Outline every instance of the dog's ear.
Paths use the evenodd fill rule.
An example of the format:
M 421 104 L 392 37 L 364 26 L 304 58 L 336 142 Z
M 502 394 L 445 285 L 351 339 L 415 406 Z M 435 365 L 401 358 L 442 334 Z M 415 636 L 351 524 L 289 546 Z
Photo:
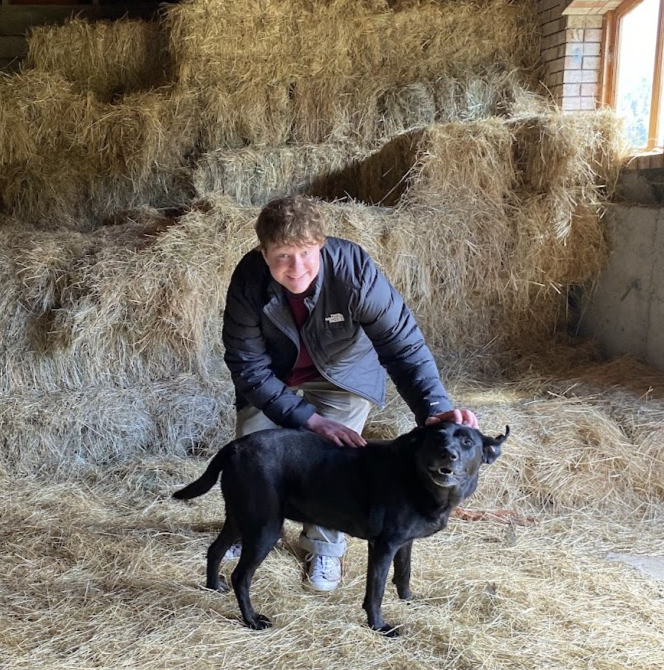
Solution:
M 482 435 L 483 449 L 483 455 L 482 459 L 483 463 L 490 464 L 494 462 L 500 457 L 502 452 L 501 445 L 506 440 L 510 433 L 510 429 L 507 425 L 506 428 L 505 435 L 501 435 L 494 438 Z

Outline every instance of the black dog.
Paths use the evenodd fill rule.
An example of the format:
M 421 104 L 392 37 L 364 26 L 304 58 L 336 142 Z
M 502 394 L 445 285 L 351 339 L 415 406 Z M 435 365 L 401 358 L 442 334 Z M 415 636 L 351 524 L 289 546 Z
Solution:
M 226 506 L 226 519 L 222 531 L 210 547 L 207 556 L 207 588 L 220 591 L 229 590 L 219 579 L 219 564 L 227 549 L 240 539 L 243 551 L 231 579 L 244 621 L 251 629 L 264 629 L 271 625 L 270 620 L 253 609 L 248 594 L 255 571 L 279 538 L 285 518 L 316 524 L 368 540 L 369 549 L 366 593 L 363 605 L 371 628 L 392 636 L 397 634 L 393 626 L 386 624 L 381 615 L 381 605 L 390 564 L 394 562 L 394 581 L 400 599 L 411 599 L 410 582 L 412 540 L 436 533 L 446 527 L 452 509 L 475 491 L 481 463 L 493 463 L 500 455 L 502 443 L 510 433 L 494 438 L 486 437 L 478 430 L 450 422 L 443 422 L 418 428 L 391 441 L 371 441 L 363 448 L 340 447 L 307 430 L 263 430 L 233 441 L 222 448 L 199 479 L 173 494 L 177 499 L 191 499 L 209 491 L 222 473 L 221 484 Z

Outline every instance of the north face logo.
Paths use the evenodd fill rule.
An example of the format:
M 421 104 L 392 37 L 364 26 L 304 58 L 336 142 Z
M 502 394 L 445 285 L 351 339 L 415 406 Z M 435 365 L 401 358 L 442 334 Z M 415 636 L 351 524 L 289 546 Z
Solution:
M 326 321 L 331 324 L 333 323 L 337 323 L 345 321 L 345 317 L 340 313 L 335 313 L 325 318 L 325 322 Z

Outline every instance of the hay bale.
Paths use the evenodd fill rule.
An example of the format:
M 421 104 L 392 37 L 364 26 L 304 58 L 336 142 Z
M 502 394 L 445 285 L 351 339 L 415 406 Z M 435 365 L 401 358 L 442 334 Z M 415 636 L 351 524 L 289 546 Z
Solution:
M 164 453 L 185 455 L 196 450 L 198 444 L 217 444 L 232 438 L 234 414 L 232 386 L 226 372 L 213 381 L 203 379 L 200 375 L 183 373 L 152 382 L 141 382 L 121 387 L 101 377 L 94 386 L 80 386 L 75 390 L 0 393 L 0 422 L 3 427 L 3 466 L 16 475 L 25 475 L 40 470 L 50 471 L 80 469 L 90 465 L 109 465 L 126 460 L 134 455 Z
M 554 105 L 548 102 L 544 94 L 524 71 L 517 69 L 506 71 L 497 66 L 466 72 L 454 77 L 443 73 L 432 80 L 391 86 L 378 97 L 379 120 L 377 134 L 380 138 L 389 138 L 414 128 L 426 127 L 435 123 L 446 123 L 458 121 L 478 121 L 496 116 L 507 117 L 540 114 L 553 110 Z
M 0 166 L 6 166 L 54 155 L 69 148 L 70 152 L 78 151 L 82 157 L 85 153 L 85 145 L 81 130 L 90 126 L 99 109 L 99 105 L 92 97 L 78 94 L 71 83 L 60 76 L 39 72 L 28 72 L 21 74 L 0 76 Z
M 160 87 L 172 82 L 173 67 L 167 47 L 167 39 L 161 26 L 155 22 L 124 19 L 92 22 L 71 18 L 62 25 L 49 25 L 32 27 L 28 35 L 28 49 L 25 66 L 40 72 L 60 75 L 72 84 L 74 90 L 79 93 L 94 93 L 100 100 L 108 102 L 122 95 Z
M 409 250 L 421 265 L 424 256 L 428 258 L 429 292 L 417 297 L 413 304 L 422 327 L 432 343 L 444 347 L 452 357 L 487 350 L 495 353 L 519 348 L 523 341 L 512 341 L 509 336 L 511 320 L 516 316 L 507 304 L 512 295 L 504 289 L 505 267 L 511 256 L 511 242 L 515 233 L 508 205 L 513 183 L 513 174 L 510 156 L 510 134 L 502 121 L 491 121 L 463 124 L 457 123 L 434 127 L 424 131 L 416 151 L 416 159 L 406 178 L 406 188 L 397 206 L 412 220 L 412 245 Z M 521 324 L 523 335 L 533 324 L 527 321 Z M 440 314 L 445 314 L 443 329 L 440 325 Z
M 192 118 L 197 113 L 196 100 L 190 92 L 177 86 L 156 91 L 138 93 L 125 96 L 116 104 L 106 105 L 99 109 L 99 116 L 87 127 L 80 131 L 90 147 L 90 153 L 98 159 L 103 170 L 113 175 L 122 175 L 133 187 L 137 187 L 156 170 L 165 174 L 186 164 L 186 156 L 193 150 L 196 138 L 196 125 Z
M 285 144 L 289 137 L 292 121 L 291 105 L 288 85 L 270 84 L 262 85 L 254 80 L 238 85 L 232 89 L 210 86 L 199 92 L 200 121 L 198 143 L 204 151 L 220 148 L 240 148 L 248 145 L 267 146 L 277 146 Z
M 556 106 L 547 98 L 546 94 L 528 72 L 521 69 L 506 70 L 496 66 L 468 72 L 455 78 L 440 76 L 435 79 L 432 86 L 436 111 L 436 121 L 442 123 L 457 121 L 477 121 L 495 116 L 510 117 L 552 112 Z
M 378 115 L 378 95 L 384 84 L 382 72 L 382 41 L 385 36 L 386 6 L 381 2 L 356 4 L 348 0 L 336 0 L 330 3 L 319 2 L 311 3 L 299 35 L 303 59 L 301 74 L 293 84 L 293 137 L 296 142 L 312 143 L 337 142 L 346 138 L 358 144 L 368 144 L 377 135 Z
M 204 1 L 183 3 L 169 8 L 166 23 L 170 38 L 170 49 L 174 56 L 180 84 L 200 94 L 201 120 L 200 145 L 204 151 L 224 147 L 237 148 L 249 143 L 273 145 L 285 142 L 291 124 L 289 91 L 292 75 L 289 68 L 296 66 L 298 43 L 295 37 L 298 24 L 296 9 L 286 2 L 224 3 Z
M 443 74 L 454 77 L 463 76 L 480 68 L 533 69 L 539 59 L 539 33 L 532 3 L 503 0 L 492 0 L 488 2 L 441 0 L 394 3 L 382 42 L 383 68 L 392 76 L 392 80 L 403 83 L 420 80 L 432 81 Z
M 204 154 L 196 162 L 193 179 L 198 196 L 205 197 L 212 194 L 229 196 L 239 204 L 260 206 L 277 196 L 303 193 L 311 188 L 312 181 L 326 180 L 331 173 L 342 170 L 349 161 L 361 151 L 355 145 L 335 145 L 296 145 L 271 149 L 259 149 L 251 147 L 237 150 L 218 150 Z
M 510 124 L 514 137 L 514 156 L 520 188 L 528 192 L 546 196 L 547 204 L 555 218 L 556 232 L 562 240 L 568 235 L 571 216 L 578 204 L 596 205 L 600 201 L 610 198 L 615 191 L 620 168 L 628 156 L 621 131 L 623 123 L 610 111 L 600 111 L 592 114 L 571 116 L 560 113 L 525 117 L 513 120 Z
M 468 104 L 477 108 L 474 78 L 485 72 L 531 72 L 538 57 L 536 21 L 528 3 L 499 0 L 480 4 L 473 2 L 422 3 L 412 7 L 391 7 L 380 1 L 359 4 L 345 0 L 330 2 L 276 1 L 247 4 L 214 0 L 191 0 L 168 9 L 166 20 L 180 84 L 201 92 L 205 120 L 201 140 L 204 149 L 239 146 L 247 142 L 275 146 L 291 139 L 304 145 L 343 140 L 369 145 L 403 124 L 404 97 L 419 96 L 409 86 L 431 88 L 440 78 L 468 78 Z M 502 83 L 499 94 L 486 92 L 485 107 L 505 105 L 511 83 Z M 459 113 L 476 117 L 480 110 L 466 109 Z M 394 108 L 396 118 L 393 122 L 385 111 Z
M 30 230 L 22 226 L 0 228 L 6 286 L 3 331 L 3 374 L 0 378 L 3 393 L 36 387 L 45 390 L 72 389 L 104 383 L 123 386 L 168 378 L 178 373 L 197 373 L 205 380 L 218 375 L 221 364 L 221 310 L 229 277 L 241 255 L 256 242 L 252 226 L 255 213 L 238 210 L 228 205 L 203 212 L 195 208 L 165 226 L 133 221 L 103 227 L 93 233 Z M 247 243 L 239 242 L 246 230 Z
M 382 93 L 378 100 L 378 111 L 380 118 L 381 136 L 390 137 L 408 130 L 429 125 L 436 121 L 436 104 L 432 88 L 424 83 L 418 82 L 392 88 Z
M 384 269 L 414 309 L 427 336 L 452 357 L 472 355 L 481 366 L 488 362 L 497 373 L 504 353 L 539 349 L 557 331 L 564 332 L 571 321 L 567 297 L 575 285 L 594 282 L 605 260 L 607 248 L 599 218 L 601 202 L 607 197 L 622 160 L 615 120 L 601 112 L 593 119 L 556 115 L 434 125 L 397 136 L 365 159 L 352 162 L 346 169 L 313 183 L 309 193 L 331 199 L 349 197 L 365 203 L 397 207 L 399 224 L 385 234 L 382 243 L 391 249 Z M 543 132 L 549 139 L 545 160 L 540 148 Z M 445 314 L 445 332 L 440 328 L 440 314 Z M 525 130 L 539 127 L 537 137 Z
M 176 207 L 191 201 L 193 193 L 190 170 L 186 166 L 165 168 L 152 166 L 150 170 L 143 170 L 140 179 L 132 183 L 128 175 L 100 172 L 99 164 L 91 165 L 83 155 L 78 162 L 69 163 L 66 170 L 58 172 L 56 160 L 47 163 L 31 162 L 16 164 L 8 167 L 0 175 L 0 208 L 13 220 L 51 230 L 61 228 L 83 231 L 93 230 L 103 223 L 104 219 L 120 210 L 143 205 L 161 208 Z M 141 159 L 140 151 L 135 158 Z
M 158 206 L 169 206 L 190 199 L 192 188 L 186 171 L 187 155 L 194 145 L 196 128 L 192 124 L 194 99 L 182 89 L 170 89 L 127 96 L 118 104 L 108 105 L 98 102 L 93 96 L 75 93 L 74 86 L 59 76 L 33 71 L 24 74 L 0 79 L 0 192 L 0 201 L 5 211 L 29 223 L 39 222 L 45 226 L 66 224 L 83 229 L 96 226 L 101 219 L 117 209 L 142 203 Z

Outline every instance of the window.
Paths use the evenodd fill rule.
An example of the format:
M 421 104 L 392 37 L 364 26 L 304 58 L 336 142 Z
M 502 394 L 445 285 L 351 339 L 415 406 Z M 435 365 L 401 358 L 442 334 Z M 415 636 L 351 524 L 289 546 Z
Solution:
M 607 14 L 605 53 L 607 57 L 604 69 L 604 101 L 613 106 L 620 115 L 624 117 L 626 134 L 630 145 L 637 150 L 651 150 L 664 147 L 664 107 L 662 79 L 663 29 L 664 0 L 625 0 L 616 10 Z

